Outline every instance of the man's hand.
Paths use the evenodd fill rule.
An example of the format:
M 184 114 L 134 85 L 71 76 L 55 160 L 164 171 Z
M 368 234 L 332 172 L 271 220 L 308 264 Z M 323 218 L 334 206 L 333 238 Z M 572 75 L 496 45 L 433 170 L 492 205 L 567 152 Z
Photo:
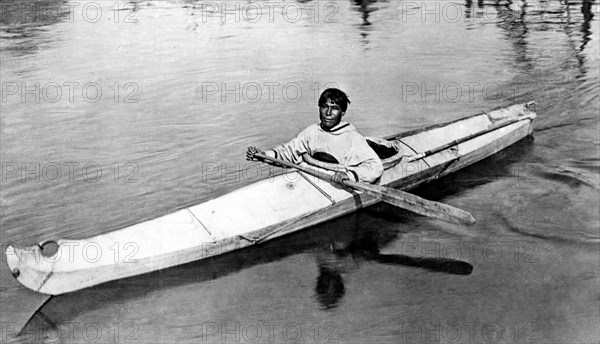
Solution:
M 247 160 L 254 161 L 262 161 L 263 159 L 254 156 L 258 153 L 262 154 L 265 154 L 265 152 L 261 150 L 260 150 L 254 146 L 250 146 L 247 150 L 246 155 Z
M 337 171 L 331 178 L 331 180 L 336 183 L 341 184 L 343 180 L 349 180 L 349 179 L 348 175 L 344 172 Z

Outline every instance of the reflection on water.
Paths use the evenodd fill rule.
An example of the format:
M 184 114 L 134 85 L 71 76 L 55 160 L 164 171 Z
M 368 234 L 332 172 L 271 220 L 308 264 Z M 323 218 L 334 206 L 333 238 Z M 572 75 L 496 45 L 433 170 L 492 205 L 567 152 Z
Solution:
M 0 3 L 0 38 L 2 41 L 2 50 L 10 53 L 10 62 L 27 54 L 34 54 L 38 49 L 40 44 L 51 41 L 50 39 L 41 37 L 52 25 L 62 21 L 68 20 L 70 11 L 66 1 L 47 0 L 35 1 L 26 1 L 10 0 Z
M 577 51 L 575 55 L 580 66 L 584 65 L 585 54 L 580 54 L 591 39 L 591 22 L 594 17 L 592 10 L 592 0 L 582 0 L 580 5 L 576 3 L 563 0 L 555 2 L 539 1 L 524 1 L 518 2 L 499 0 L 492 2 L 479 1 L 474 9 L 472 0 L 465 0 L 465 18 L 470 21 L 476 19 L 485 20 L 490 18 L 490 13 L 485 7 L 493 7 L 497 12 L 497 25 L 503 29 L 506 37 L 513 45 L 516 61 L 524 64 L 524 69 L 529 71 L 531 59 L 527 52 L 528 39 L 534 38 L 529 35 L 529 30 L 538 31 L 547 31 L 559 29 L 563 30 L 573 49 Z
M 381 264 L 419 268 L 434 272 L 438 272 L 459 275 L 470 275 L 474 267 L 466 262 L 453 259 L 439 258 L 413 257 L 401 254 L 380 254 L 381 243 L 376 241 L 378 232 L 369 232 L 349 242 L 343 243 L 339 241 L 330 244 L 331 251 L 319 251 L 317 258 L 319 266 L 319 273 L 315 290 L 317 299 L 325 309 L 335 308 L 341 300 L 345 293 L 345 288 L 342 273 L 347 273 L 358 268 L 361 262 L 372 262 Z
M 582 52 L 587 44 L 591 39 L 591 22 L 594 16 L 592 9 L 592 0 L 583 0 L 581 11 L 583 14 L 584 18 L 580 31 L 583 35 L 582 43 L 580 48 L 580 52 Z
M 360 33 L 363 39 L 365 46 L 368 46 L 369 40 L 368 41 L 369 32 L 373 29 L 369 26 L 373 25 L 369 21 L 369 17 L 371 13 L 377 10 L 375 4 L 379 1 L 375 0 L 353 0 L 356 6 L 356 10 L 361 13 L 361 17 L 362 21 L 360 25 Z
M 319 273 L 315 290 L 318 300 L 324 308 L 335 308 L 338 304 L 345 293 L 345 289 L 343 279 L 339 271 L 335 269 L 332 269 L 325 265 L 321 265 L 319 268 Z
M 1 3 L 2 14 L 0 21 L 2 25 L 2 33 L 5 34 L 2 38 L 24 38 L 29 36 L 12 36 L 8 34 L 19 32 L 17 30 L 24 30 L 33 26 L 44 27 L 69 19 L 69 15 L 71 10 L 66 0 L 51 0 L 29 1 L 6 0 Z

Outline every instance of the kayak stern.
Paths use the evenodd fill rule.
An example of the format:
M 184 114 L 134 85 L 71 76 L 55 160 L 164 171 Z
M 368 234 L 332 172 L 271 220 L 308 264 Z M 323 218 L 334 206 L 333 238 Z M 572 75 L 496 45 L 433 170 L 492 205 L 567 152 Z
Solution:
M 43 256 L 41 246 L 37 245 L 33 246 L 19 248 L 9 244 L 6 250 L 7 263 L 12 275 L 23 285 L 34 291 L 44 293 L 43 286 L 52 273 L 53 264 L 52 257 L 47 257 Z

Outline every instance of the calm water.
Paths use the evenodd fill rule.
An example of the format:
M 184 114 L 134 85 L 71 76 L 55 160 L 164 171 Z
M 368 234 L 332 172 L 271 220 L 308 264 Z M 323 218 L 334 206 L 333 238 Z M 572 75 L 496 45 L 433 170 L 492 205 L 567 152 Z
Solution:
M 245 146 L 270 147 L 286 140 L 317 119 L 316 97 L 325 86 L 337 86 L 347 91 L 352 102 L 346 117 L 366 135 L 383 136 L 519 102 L 537 100 L 536 140 L 526 140 L 466 170 L 417 190 L 420 195 L 464 208 L 475 216 L 478 225 L 465 229 L 414 215 L 382 204 L 256 248 L 100 286 L 52 299 L 19 339 L 10 339 L 14 324 L 26 320 L 40 299 L 14 282 L 2 257 L 0 289 L 2 341 L 81 343 L 189 343 L 210 342 L 229 343 L 595 343 L 599 342 L 600 156 L 599 2 L 582 1 L 363 1 L 209 2 L 187 1 L 2 2 L 1 75 L 2 80 L 0 230 L 3 251 L 7 243 L 28 244 L 46 239 L 86 237 L 110 231 L 210 199 L 256 180 L 257 168 L 244 160 Z M 444 264 L 444 257 L 470 263 L 474 269 L 467 275 L 455 263 Z

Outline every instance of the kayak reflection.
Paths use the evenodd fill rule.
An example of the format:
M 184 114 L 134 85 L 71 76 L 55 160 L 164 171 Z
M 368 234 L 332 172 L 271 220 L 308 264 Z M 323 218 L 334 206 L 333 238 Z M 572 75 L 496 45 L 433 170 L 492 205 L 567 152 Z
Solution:
M 316 279 L 315 296 L 317 300 L 324 309 L 336 308 L 346 292 L 342 274 L 357 269 L 361 261 L 375 262 L 390 265 L 396 265 L 420 268 L 431 271 L 459 275 L 470 275 L 473 269 L 472 265 L 463 261 L 445 258 L 414 257 L 400 254 L 380 254 L 380 244 L 375 240 L 375 235 L 366 235 L 345 245 L 339 242 L 331 242 L 327 250 L 320 251 L 316 256 L 319 267 L 319 274 Z

